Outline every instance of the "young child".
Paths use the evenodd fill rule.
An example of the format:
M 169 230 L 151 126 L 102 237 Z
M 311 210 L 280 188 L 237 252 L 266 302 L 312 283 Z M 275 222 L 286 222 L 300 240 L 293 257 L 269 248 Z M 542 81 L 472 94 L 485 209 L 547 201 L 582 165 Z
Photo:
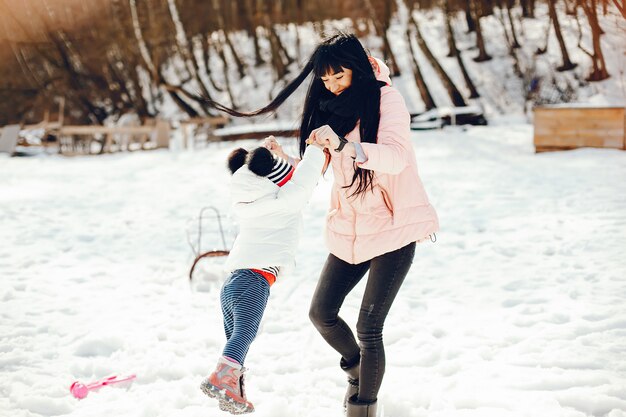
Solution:
M 260 147 L 249 153 L 241 148 L 235 150 L 228 156 L 228 166 L 233 175 L 231 180 L 232 208 L 240 229 L 225 265 L 227 271 L 232 271 L 221 289 L 220 297 L 227 342 L 214 372 L 202 382 L 201 389 L 208 396 L 219 400 L 220 409 L 236 415 L 254 411 L 253 404 L 247 400 L 244 390 L 244 361 L 250 345 L 255 337 L 267 303 L 271 286 L 286 267 L 293 266 L 302 223 L 301 212 L 311 195 L 323 168 L 325 157 L 321 147 L 312 144 L 306 150 L 302 159 L 295 169 L 284 160 L 274 157 L 268 149 Z

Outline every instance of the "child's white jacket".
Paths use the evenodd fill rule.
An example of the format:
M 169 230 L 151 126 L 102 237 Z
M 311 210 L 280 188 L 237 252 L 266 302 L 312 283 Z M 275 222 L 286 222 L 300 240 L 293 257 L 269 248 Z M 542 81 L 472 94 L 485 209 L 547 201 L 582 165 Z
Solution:
M 267 178 L 258 176 L 250 171 L 246 164 L 233 174 L 231 181 L 231 196 L 232 208 L 235 219 L 239 224 L 239 232 L 225 264 L 226 271 L 277 266 L 282 268 L 295 266 L 295 257 L 302 226 L 301 212 L 308 201 L 321 174 L 325 159 L 324 151 L 314 146 L 308 146 L 291 179 L 284 185 L 280 187 Z

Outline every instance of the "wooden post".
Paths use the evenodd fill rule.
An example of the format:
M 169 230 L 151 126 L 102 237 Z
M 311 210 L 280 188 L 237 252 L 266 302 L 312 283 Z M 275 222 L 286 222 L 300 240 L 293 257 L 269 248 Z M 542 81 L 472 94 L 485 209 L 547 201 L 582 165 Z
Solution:
M 111 151 L 111 147 L 113 140 L 113 133 L 107 133 L 105 137 L 105 142 L 103 146 L 103 152 L 106 153 L 110 153 Z
M 156 148 L 169 148 L 170 136 L 170 126 L 168 121 L 162 120 L 157 120 L 156 125 Z
M 63 126 L 64 118 L 65 96 L 60 98 L 59 109 L 59 116 L 58 114 L 59 120 L 58 119 L 59 126 Z
M 183 134 L 183 148 L 186 149 L 189 147 L 188 128 L 189 124 L 185 122 L 181 122 L 181 126 Z
M 17 125 L 9 125 L 4 127 L 0 136 L 0 152 L 4 152 L 11 155 L 15 152 L 15 148 L 17 144 L 20 130 L 21 130 L 21 126 L 16 124 Z

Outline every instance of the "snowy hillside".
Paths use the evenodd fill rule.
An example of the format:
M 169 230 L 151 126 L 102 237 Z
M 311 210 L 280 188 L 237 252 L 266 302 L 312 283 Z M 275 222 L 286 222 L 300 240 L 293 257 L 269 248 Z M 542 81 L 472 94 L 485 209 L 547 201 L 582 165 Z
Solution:
M 387 371 L 380 395 L 381 415 L 389 417 L 626 417 L 626 266 L 626 183 L 626 152 L 592 149 L 534 155 L 529 125 L 511 125 L 417 133 L 413 137 L 421 175 L 442 222 L 437 242 L 419 245 L 412 269 L 386 322 Z M 225 415 L 197 387 L 212 368 L 224 342 L 218 301 L 219 263 L 203 262 L 191 288 L 186 275 L 193 259 L 185 231 L 196 228 L 195 218 L 202 207 L 212 204 L 227 214 L 228 177 L 223 159 L 234 146 L 253 146 L 248 142 L 218 143 L 197 151 L 161 151 L 76 158 L 50 157 L 16 158 L 0 157 L 0 417 L 68 416 L 75 417 L 201 417 Z M 295 273 L 274 284 L 262 330 L 247 359 L 249 371 L 248 395 L 259 417 L 341 417 L 345 378 L 337 365 L 339 358 L 323 341 L 308 320 L 308 305 L 326 253 L 322 232 L 332 178 L 322 179 L 305 213 L 306 228 Z M 69 386 L 76 379 L 86 382 L 113 374 L 137 373 L 137 379 L 126 387 L 105 387 L 80 401 L 70 397 Z M 363 288 L 361 284 L 346 301 L 343 315 L 354 325 Z M 214 222 L 206 222 L 205 243 L 219 246 Z
M 476 64 L 475 33 L 467 33 L 463 16 L 459 13 L 453 21 L 457 43 L 470 76 L 482 97 L 468 102 L 484 109 L 491 122 L 505 115 L 524 115 L 525 106 L 529 109 L 533 103 L 526 104 L 524 97 L 529 82 L 534 78 L 539 83 L 538 91 L 533 100 L 542 103 L 553 103 L 565 100 L 593 105 L 626 105 L 626 20 L 611 6 L 607 15 L 600 15 L 600 22 L 606 33 L 602 38 L 602 45 L 611 78 L 600 82 L 589 82 L 585 80 L 591 69 L 591 60 L 578 46 L 579 39 L 584 48 L 591 49 L 591 35 L 587 27 L 584 14 L 580 10 L 577 19 L 567 14 L 561 6 L 558 10 L 565 42 L 572 61 L 578 65 L 575 69 L 564 72 L 555 71 L 562 62 L 560 50 L 552 28 L 546 54 L 535 55 L 536 49 L 544 47 L 546 29 L 549 21 L 547 5 L 537 4 L 535 19 L 521 18 L 518 7 L 513 12 L 522 46 L 517 52 L 523 77 L 517 76 L 514 71 L 498 9 L 492 15 L 482 18 L 486 48 L 493 60 Z M 401 8 L 392 20 L 389 35 L 391 46 L 396 56 L 402 75 L 392 80 L 402 92 L 412 113 L 424 112 L 424 105 L 419 95 L 411 69 L 409 50 L 405 35 L 408 23 L 408 10 Z M 443 13 L 438 11 L 414 11 L 413 15 L 420 25 L 425 40 L 448 74 L 467 99 L 469 95 L 455 58 L 446 57 L 448 50 Z M 258 108 L 275 96 L 285 83 L 275 84 L 270 69 L 265 66 L 254 70 L 253 74 L 233 84 L 233 92 L 241 109 L 249 110 Z M 296 54 L 293 26 L 282 31 L 284 41 L 293 56 L 300 56 L 300 61 L 290 65 L 291 74 L 285 78 L 290 81 L 300 71 L 319 40 L 312 24 L 299 26 L 300 38 L 300 52 Z M 436 74 L 418 48 L 415 55 L 437 106 L 449 106 L 451 102 Z M 297 121 L 301 113 L 301 105 L 306 89 L 302 88 L 279 111 L 278 118 Z M 253 67 L 253 51 L 251 41 L 243 34 L 234 34 L 239 46 L 244 52 L 244 59 Z M 372 35 L 361 38 L 366 48 L 375 56 L 382 57 L 382 43 L 381 38 Z M 324 27 L 328 31 L 335 29 L 353 31 L 352 21 L 345 19 L 340 21 L 327 22 Z M 257 121 L 233 120 L 234 124 L 266 123 L 265 117 Z M 218 59 L 213 59 L 214 72 L 219 74 L 224 68 Z M 215 97 L 229 104 L 228 95 L 215 92 Z M 229 77 L 233 81 L 238 78 L 233 72 Z M 269 45 L 262 43 L 263 49 L 267 51 Z M 526 118 L 532 115 L 527 111 Z

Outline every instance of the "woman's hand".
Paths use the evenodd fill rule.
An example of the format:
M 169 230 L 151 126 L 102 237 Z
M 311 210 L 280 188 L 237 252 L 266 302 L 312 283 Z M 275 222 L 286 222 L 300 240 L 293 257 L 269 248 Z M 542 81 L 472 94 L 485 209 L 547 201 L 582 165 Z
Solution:
M 327 125 L 324 125 L 312 131 L 306 142 L 308 144 L 316 144 L 334 151 L 340 146 L 341 142 L 339 136 L 335 133 L 331 127 Z M 355 158 L 357 156 L 355 147 L 353 143 L 347 142 L 341 151 L 345 155 Z
M 272 153 L 281 158 L 287 160 L 289 157 L 283 150 L 282 146 L 278 142 L 274 136 L 269 136 L 264 139 L 262 146 L 271 151 Z
M 338 135 L 335 133 L 331 127 L 327 125 L 322 126 L 313 130 L 310 135 L 306 142 L 307 144 L 311 144 L 315 143 L 321 146 L 334 150 L 339 146 L 340 142 Z

